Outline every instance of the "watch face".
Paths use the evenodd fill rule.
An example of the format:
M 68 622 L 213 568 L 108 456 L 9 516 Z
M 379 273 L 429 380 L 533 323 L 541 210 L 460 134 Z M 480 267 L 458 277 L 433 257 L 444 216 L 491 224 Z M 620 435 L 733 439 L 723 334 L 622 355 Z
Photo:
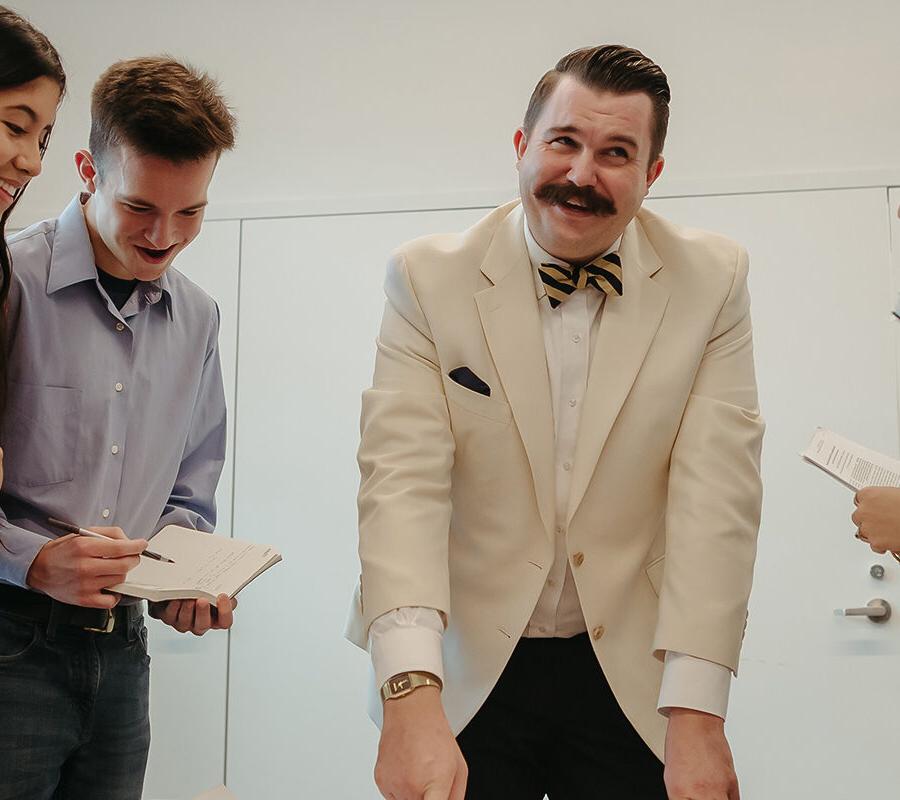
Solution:
M 405 675 L 399 676 L 390 681 L 390 690 L 392 693 L 396 693 L 407 690 L 411 687 L 410 675 L 406 674 Z

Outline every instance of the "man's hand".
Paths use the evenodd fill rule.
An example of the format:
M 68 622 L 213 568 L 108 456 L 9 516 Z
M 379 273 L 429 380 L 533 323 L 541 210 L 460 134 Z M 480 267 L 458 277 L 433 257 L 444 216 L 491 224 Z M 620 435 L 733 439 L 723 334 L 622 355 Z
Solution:
M 375 769 L 375 781 L 382 795 L 389 800 L 464 800 L 467 776 L 467 767 L 445 717 L 438 687 L 424 686 L 403 697 L 384 701 L 384 722 Z
M 101 591 L 123 581 L 129 571 L 138 565 L 140 552 L 148 547 L 145 539 L 129 540 L 120 527 L 95 527 L 88 530 L 108 537 L 108 541 L 76 534 L 72 534 L 48 541 L 40 550 L 32 563 L 26 578 L 27 585 L 61 602 L 86 607 L 111 609 L 119 602 L 119 595 Z
M 739 790 L 730 749 L 724 734 L 724 722 L 720 717 L 691 709 L 675 708 L 670 713 L 665 749 L 665 784 L 670 800 L 739 800 Z
M 237 600 L 222 594 L 218 596 L 216 606 L 212 607 L 207 599 L 190 600 L 175 600 L 158 603 L 149 603 L 149 614 L 182 633 L 190 632 L 197 636 L 201 636 L 211 629 L 229 629 L 233 623 L 233 610 L 239 605 Z
M 900 551 L 900 489 L 888 487 L 868 487 L 858 491 L 855 497 L 856 508 L 851 518 L 858 529 L 859 537 L 870 545 L 872 550 L 882 554 L 888 551 Z

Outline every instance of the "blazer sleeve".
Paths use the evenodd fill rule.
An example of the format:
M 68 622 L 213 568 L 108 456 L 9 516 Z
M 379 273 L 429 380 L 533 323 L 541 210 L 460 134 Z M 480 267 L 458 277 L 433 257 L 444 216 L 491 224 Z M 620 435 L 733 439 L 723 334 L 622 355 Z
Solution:
M 361 480 L 358 502 L 361 573 L 359 601 L 364 635 L 375 618 L 397 607 L 418 606 L 436 609 L 447 618 L 450 612 L 449 593 L 448 543 L 451 512 L 451 473 L 454 457 L 454 441 L 434 336 L 421 306 L 405 258 L 399 253 L 389 262 L 385 287 L 386 303 L 377 346 L 373 385 L 362 396 L 361 439 L 358 455 Z
M 667 651 L 675 651 L 718 663 L 737 673 L 754 565 L 762 496 L 760 460 L 764 424 L 759 412 L 753 357 L 749 294 L 747 287 L 748 257 L 744 250 L 738 247 L 731 286 L 718 315 L 701 360 L 672 451 L 666 517 L 666 558 L 654 647 L 659 658 Z

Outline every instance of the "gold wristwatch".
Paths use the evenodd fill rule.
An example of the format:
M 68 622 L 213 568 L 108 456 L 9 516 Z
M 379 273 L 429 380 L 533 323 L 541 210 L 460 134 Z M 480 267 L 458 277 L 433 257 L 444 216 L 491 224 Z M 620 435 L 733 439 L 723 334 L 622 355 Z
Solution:
M 385 701 L 406 696 L 418 688 L 425 686 L 435 686 L 441 691 L 442 683 L 438 677 L 432 673 L 420 671 L 411 671 L 397 674 L 386 681 L 381 689 L 382 700 Z

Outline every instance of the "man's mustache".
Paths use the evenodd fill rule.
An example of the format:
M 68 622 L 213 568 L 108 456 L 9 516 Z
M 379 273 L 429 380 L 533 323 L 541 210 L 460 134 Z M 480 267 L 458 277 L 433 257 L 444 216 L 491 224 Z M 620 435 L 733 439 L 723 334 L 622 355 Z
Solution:
M 580 201 L 587 210 L 598 216 L 613 216 L 617 214 L 616 206 L 612 200 L 598 193 L 591 186 L 580 187 L 570 183 L 557 184 L 553 183 L 545 183 L 534 193 L 537 199 L 553 204 L 560 204 L 576 200 Z

